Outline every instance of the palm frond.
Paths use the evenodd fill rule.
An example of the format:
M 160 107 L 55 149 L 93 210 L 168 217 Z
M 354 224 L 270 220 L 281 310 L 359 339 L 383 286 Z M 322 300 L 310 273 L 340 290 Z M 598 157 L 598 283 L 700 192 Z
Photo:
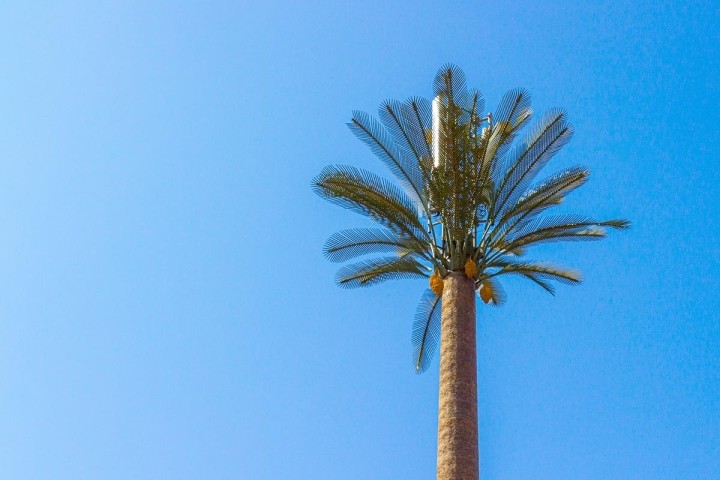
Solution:
M 512 239 L 548 228 L 552 228 L 559 226 L 567 228 L 596 225 L 599 223 L 583 215 L 573 214 L 563 214 L 561 215 L 556 215 L 548 216 L 536 219 L 522 228 L 515 231 Z
M 431 141 L 427 133 L 432 129 L 432 114 L 431 103 L 428 99 L 421 97 L 411 97 L 404 102 L 407 108 L 402 110 L 404 123 L 408 126 L 407 130 L 410 134 L 410 139 L 413 145 L 422 159 L 427 159 L 423 163 L 427 165 L 432 156 L 432 148 Z
M 505 211 L 499 219 L 494 220 L 493 226 L 486 235 L 485 243 L 490 244 L 501 240 L 507 235 L 521 229 L 546 209 L 561 203 L 566 195 L 583 185 L 587 180 L 589 171 L 581 167 L 572 167 L 553 176 L 537 185 L 530 188 L 519 198 L 513 207 Z
M 490 278 L 506 274 L 516 274 L 527 277 L 534 277 L 543 280 L 550 280 L 571 285 L 581 283 L 581 277 L 580 272 L 547 263 L 519 262 L 505 262 L 504 266 L 497 271 L 487 276 Z
M 619 230 L 626 230 L 630 228 L 632 224 L 629 220 L 623 219 L 615 219 L 601 222 L 602 226 L 613 228 Z
M 531 109 L 531 97 L 528 91 L 522 88 L 516 88 L 510 90 L 504 94 L 495 112 L 494 120 L 499 123 L 506 121 L 511 128 L 527 120 L 527 116 Z
M 436 75 L 433 83 L 435 96 L 439 96 L 446 99 L 448 105 L 457 105 L 467 110 L 471 104 L 471 96 L 467 88 L 465 74 L 461 69 L 452 64 L 447 64 L 441 68 Z
M 427 289 L 422 296 L 416 312 L 413 324 L 411 341 L 413 349 L 413 362 L 415 367 L 416 373 L 423 373 L 428 369 L 440 338 L 441 322 L 441 297 L 437 296 L 432 290 Z
M 563 215 L 535 219 L 506 237 L 507 250 L 514 250 L 519 248 L 546 242 L 567 241 L 597 240 L 606 237 L 606 228 L 622 229 L 627 228 L 627 222 L 623 220 L 597 221 L 587 217 L 576 215 Z
M 503 97 L 496 111 L 493 119 L 494 123 L 485 153 L 485 157 L 484 161 L 490 165 L 491 170 L 495 169 L 494 167 L 503 156 L 517 134 L 532 115 L 530 94 L 525 89 L 514 89 L 507 92 Z
M 405 151 L 401 150 L 388 134 L 382 124 L 377 120 L 364 112 L 354 111 L 352 119 L 348 126 L 355 136 L 370 147 L 371 151 L 387 166 L 409 193 L 420 204 L 424 203 L 424 181 L 422 173 L 418 166 L 417 159 L 410 158 Z
M 330 236 L 324 247 L 324 254 L 331 262 L 343 262 L 363 255 L 393 251 L 398 252 L 405 256 L 410 252 L 428 259 L 427 245 L 420 243 L 413 239 L 400 237 L 391 231 L 383 229 L 358 228 L 339 231 Z
M 421 187 L 430 179 L 427 173 L 421 168 L 424 158 L 428 158 L 431 154 L 428 147 L 425 131 L 426 127 L 421 123 L 421 119 L 416 116 L 412 105 L 412 101 L 402 102 L 395 100 L 387 100 L 380 105 L 379 112 L 380 119 L 386 129 L 391 135 L 399 149 L 407 156 L 414 160 L 413 171 L 419 182 L 416 186 Z M 423 188 L 418 189 L 424 192 Z
M 468 105 L 462 107 L 472 116 L 484 116 L 485 106 L 485 100 L 482 93 L 479 90 L 473 89 L 468 92 L 469 101 L 470 101 Z
M 410 198 L 393 183 L 370 172 L 349 166 L 326 166 L 313 181 L 313 189 L 320 196 L 331 202 L 369 217 L 399 235 L 419 240 L 428 240 L 427 233 L 424 229 L 417 214 L 417 208 Z
M 527 272 L 522 274 L 523 277 L 531 281 L 542 288 L 549 293 L 555 297 L 555 287 L 547 280 L 537 275 L 532 273 Z
M 506 210 L 512 207 L 516 200 L 524 191 L 537 174 L 557 152 L 571 139 L 573 131 L 572 126 L 567 124 L 565 112 L 561 110 L 554 110 L 546 114 L 542 119 L 528 134 L 525 140 L 513 149 L 502 169 L 502 178 L 496 178 L 498 188 L 491 213 L 492 218 L 499 216 Z
M 428 269 L 413 258 L 408 256 L 404 257 L 387 257 L 361 261 L 342 267 L 338 272 L 336 276 L 336 281 L 339 286 L 346 288 L 353 288 L 370 286 L 391 279 L 420 278 L 429 277 Z

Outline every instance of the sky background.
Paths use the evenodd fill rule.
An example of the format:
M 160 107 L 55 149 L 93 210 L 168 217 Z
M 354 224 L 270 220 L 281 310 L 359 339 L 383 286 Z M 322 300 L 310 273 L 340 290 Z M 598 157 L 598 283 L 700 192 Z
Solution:
M 579 287 L 560 286 L 554 298 L 527 282 L 507 282 L 508 302 L 503 308 L 478 308 L 479 413 L 481 470 L 483 479 L 720 479 L 719 153 L 720 12 L 717 2 L 445 2 L 1 2 L 0 16 L 0 479 L 433 479 L 435 474 L 438 372 L 437 357 L 427 374 L 414 375 L 409 338 L 415 307 L 426 285 L 421 281 L 401 281 L 363 290 L 343 290 L 334 285 L 335 266 L 323 259 L 322 244 L 333 231 L 366 224 L 364 218 L 321 201 L 310 189 L 310 179 L 328 163 L 346 163 L 389 174 L 345 126 L 354 108 L 374 113 L 385 98 L 431 97 L 434 74 L 446 61 L 459 65 L 493 110 L 505 90 L 522 85 L 532 93 L 535 112 L 562 105 L 576 128 L 575 138 L 549 165 L 548 172 L 581 162 L 593 171 L 590 183 L 569 198 L 564 211 L 631 219 L 633 228 L 600 242 L 543 247 L 536 256 L 582 269 L 586 281 Z

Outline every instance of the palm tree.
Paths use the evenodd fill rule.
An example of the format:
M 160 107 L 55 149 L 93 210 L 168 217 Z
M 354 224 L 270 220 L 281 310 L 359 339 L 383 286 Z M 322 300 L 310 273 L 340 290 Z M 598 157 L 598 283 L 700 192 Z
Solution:
M 573 130 L 563 110 L 550 110 L 513 145 L 516 138 L 531 119 L 530 98 L 526 90 L 514 89 L 505 94 L 494 114 L 483 115 L 484 101 L 479 91 L 467 89 L 463 72 L 451 64 L 440 69 L 434 80 L 435 100 L 413 97 L 404 102 L 389 100 L 380 105 L 378 120 L 362 112 L 354 112 L 349 128 L 386 164 L 399 184 L 362 169 L 343 165 L 326 166 L 313 180 L 313 191 L 329 201 L 369 217 L 378 227 L 338 231 L 328 239 L 324 251 L 330 261 L 339 262 L 365 257 L 338 270 L 337 284 L 349 288 L 369 286 L 391 279 L 429 277 L 429 288 L 421 297 L 412 328 L 413 362 L 417 373 L 426 371 L 440 339 L 440 378 L 437 479 L 471 480 L 479 477 L 477 421 L 476 324 L 475 290 L 486 304 L 500 305 L 505 297 L 499 278 L 511 274 L 525 278 L 554 295 L 553 281 L 576 284 L 581 280 L 577 272 L 559 266 L 523 259 L 527 251 L 535 245 L 550 242 L 602 239 L 607 228 L 624 229 L 630 225 L 626 220 L 599 221 L 583 215 L 546 215 L 548 209 L 561 203 L 565 196 L 585 183 L 589 173 L 584 167 L 573 167 L 538 181 L 538 175 L 547 162 L 570 140 Z

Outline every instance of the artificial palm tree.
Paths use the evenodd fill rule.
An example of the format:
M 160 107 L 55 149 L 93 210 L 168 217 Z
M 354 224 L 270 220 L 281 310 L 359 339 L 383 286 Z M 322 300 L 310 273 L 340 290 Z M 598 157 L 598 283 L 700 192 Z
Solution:
M 430 287 L 421 297 L 412 329 L 413 365 L 418 373 L 426 371 L 440 339 L 440 380 L 437 479 L 469 480 L 478 479 L 476 339 L 475 291 L 486 304 L 500 305 L 505 297 L 498 278 L 511 274 L 526 278 L 553 294 L 553 281 L 575 284 L 580 281 L 577 271 L 524 259 L 526 252 L 535 245 L 550 242 L 600 239 L 608 228 L 625 229 L 629 223 L 623 220 L 600 221 L 581 215 L 547 215 L 548 209 L 561 203 L 565 196 L 585 183 L 589 173 L 584 167 L 573 167 L 538 181 L 538 174 L 556 152 L 570 140 L 573 131 L 563 110 L 550 110 L 513 145 L 516 138 L 531 119 L 530 96 L 521 88 L 507 92 L 494 113 L 484 115 L 484 102 L 480 92 L 467 89 L 463 72 L 454 66 L 444 66 L 434 80 L 435 99 L 411 98 L 404 102 L 386 101 L 379 107 L 380 121 L 362 112 L 354 112 L 349 127 L 389 168 L 399 184 L 353 166 L 327 166 L 313 181 L 313 190 L 325 199 L 371 218 L 378 227 L 343 230 L 329 237 L 324 250 L 330 261 L 340 262 L 365 257 L 338 270 L 337 284 L 348 288 L 370 286 L 389 279 L 427 277 Z

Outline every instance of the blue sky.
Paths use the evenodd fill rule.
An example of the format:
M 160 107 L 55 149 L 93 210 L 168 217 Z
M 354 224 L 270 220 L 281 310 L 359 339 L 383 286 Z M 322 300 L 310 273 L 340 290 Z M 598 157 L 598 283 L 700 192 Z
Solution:
M 446 61 L 458 64 L 493 107 L 508 88 L 523 86 L 533 94 L 535 111 L 564 106 L 577 130 L 574 139 L 549 166 L 550 171 L 581 162 L 593 171 L 591 181 L 562 208 L 603 218 L 627 217 L 635 226 L 602 242 L 547 247 L 539 255 L 582 269 L 586 281 L 579 287 L 559 287 L 556 298 L 520 281 L 506 285 L 509 301 L 502 309 L 479 308 L 478 347 L 481 472 L 484 479 L 663 479 L 720 478 L 720 347 L 718 218 L 718 113 L 719 9 L 715 2 L 531 2 L 366 2 L 4 2 L 0 7 L 0 385 L 0 479 L 433 479 L 437 414 L 437 360 L 426 374 L 416 377 L 411 364 L 410 325 L 424 282 L 402 281 L 364 290 L 341 290 L 332 283 L 336 266 L 323 260 L 321 244 L 335 230 L 364 224 L 364 219 L 323 202 L 309 190 L 310 179 L 327 163 L 349 163 L 387 175 L 380 163 L 345 127 L 353 108 L 374 113 L 383 99 L 430 95 L 434 74 Z

